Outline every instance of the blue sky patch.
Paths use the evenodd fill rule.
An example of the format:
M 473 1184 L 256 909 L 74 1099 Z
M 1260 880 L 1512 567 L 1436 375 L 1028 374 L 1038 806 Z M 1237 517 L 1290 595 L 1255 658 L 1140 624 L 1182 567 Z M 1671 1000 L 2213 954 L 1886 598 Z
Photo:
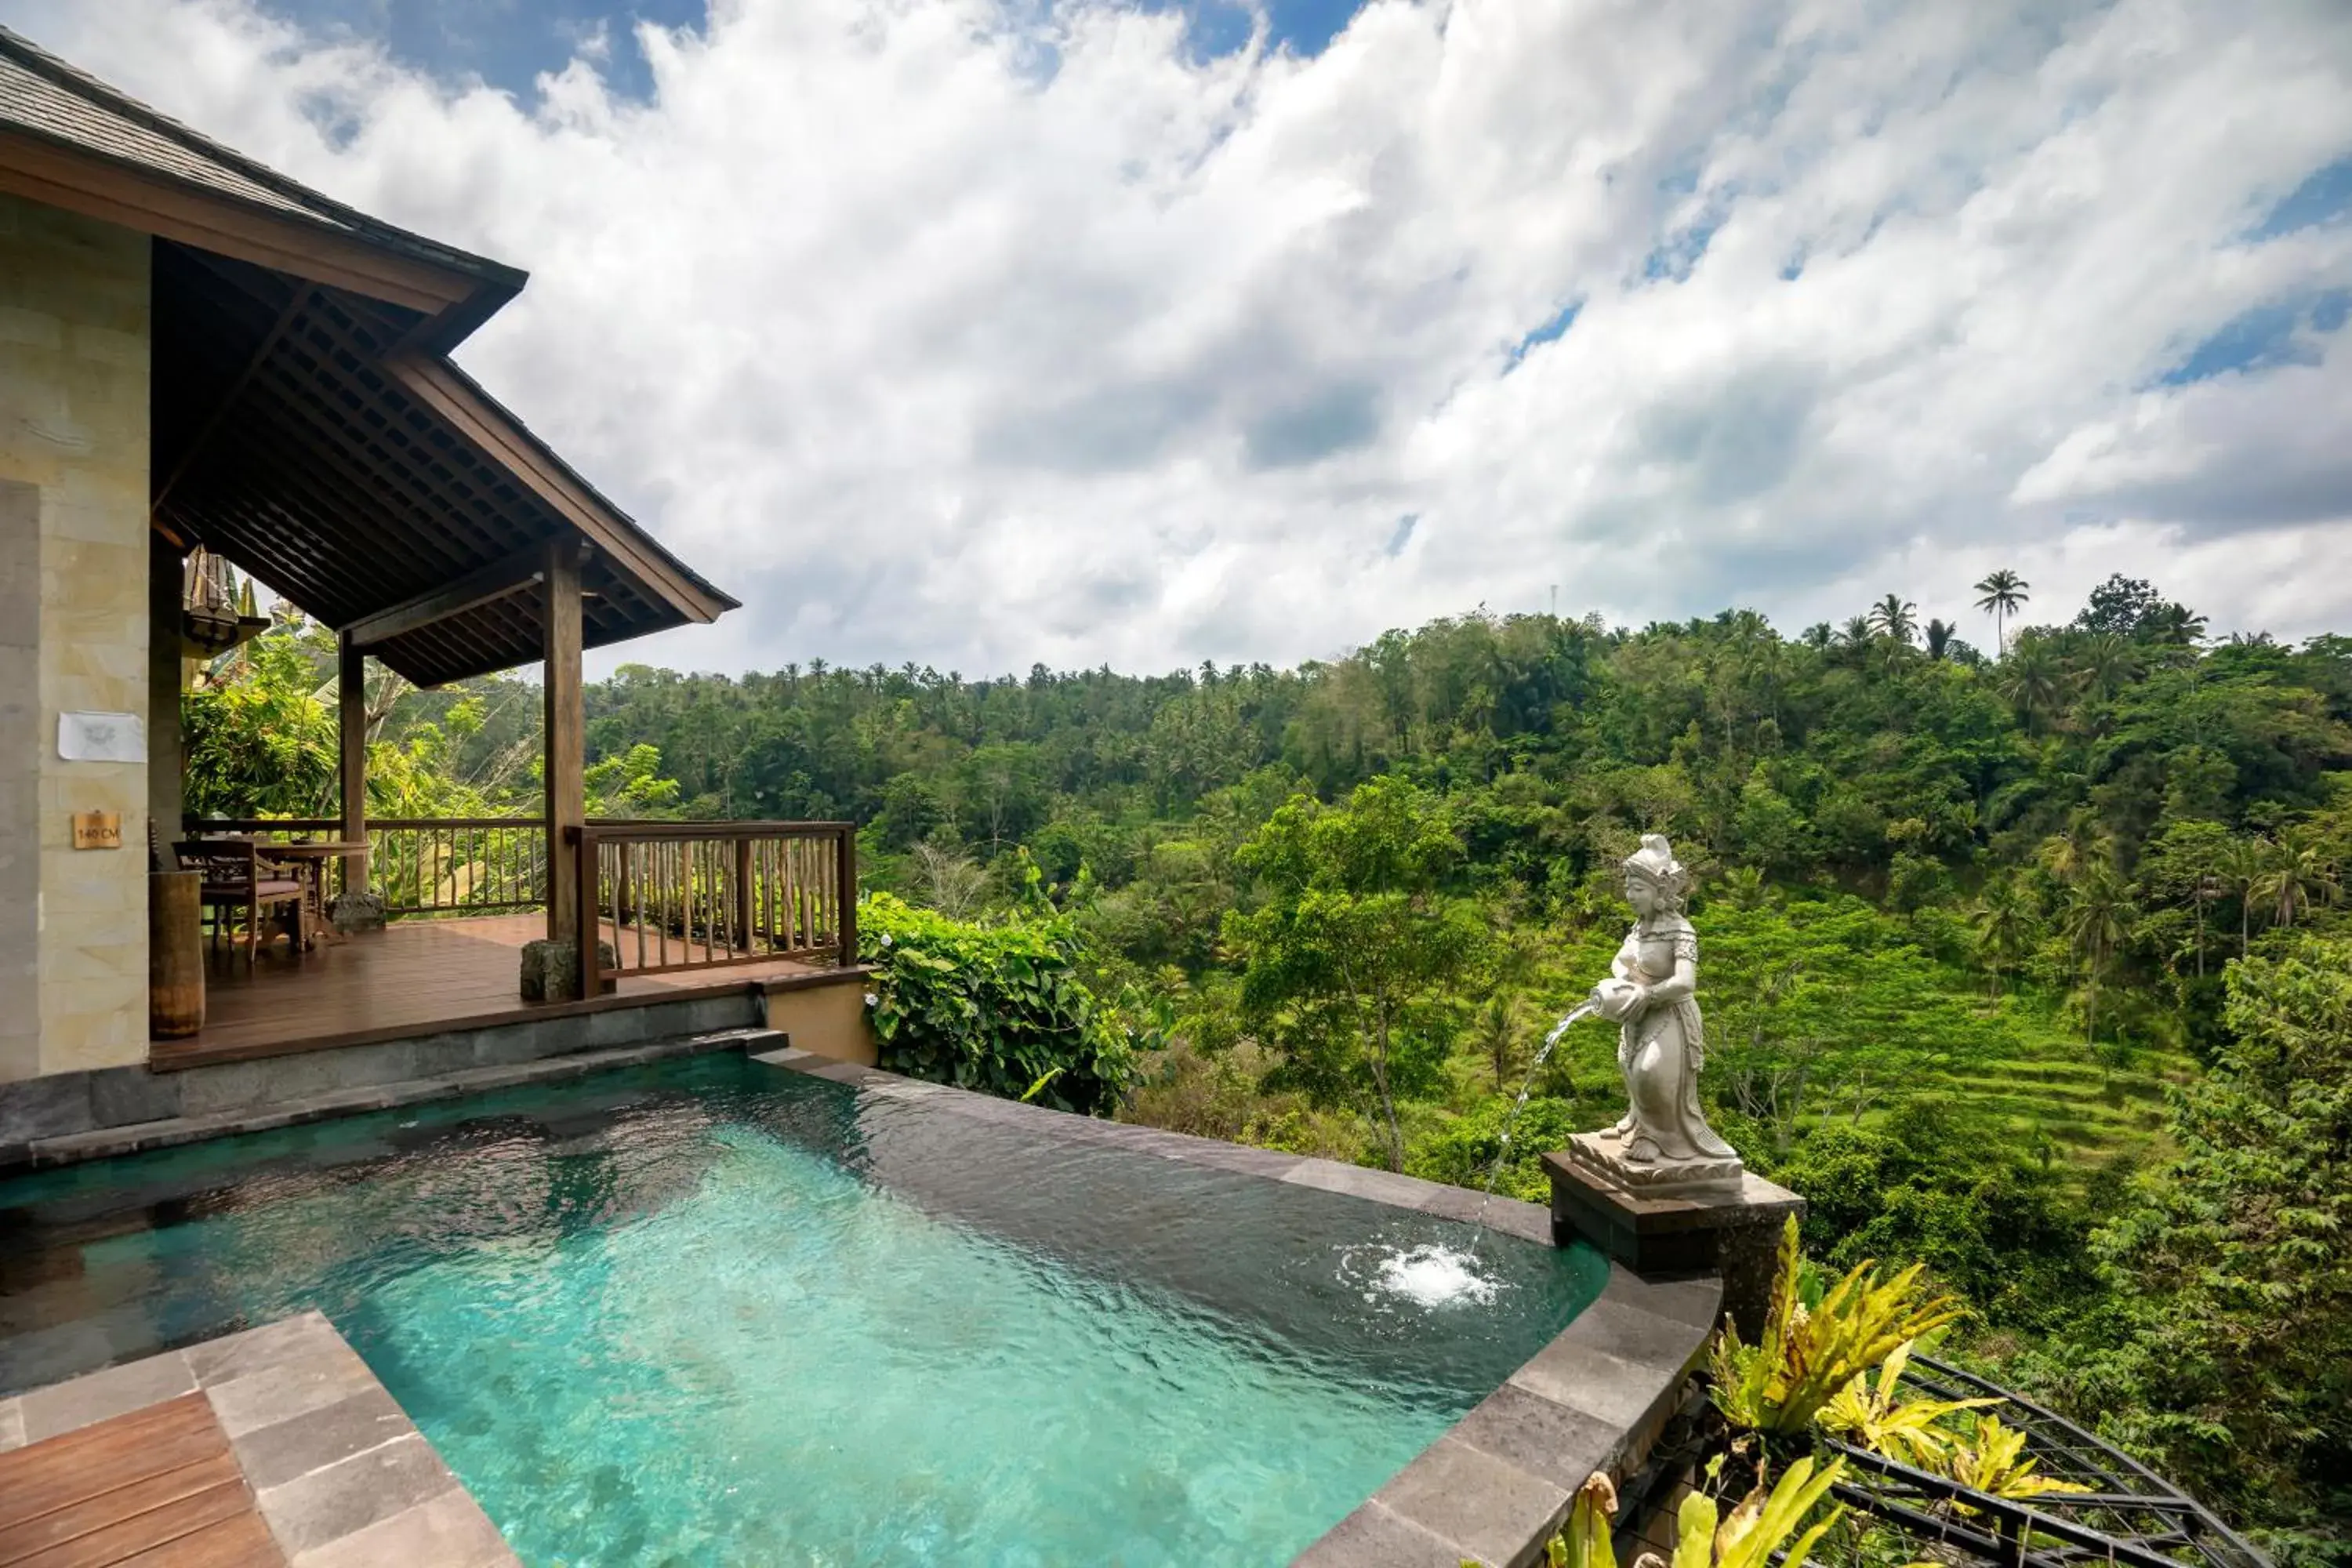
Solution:
M 1534 348 L 1559 339 L 1568 331 L 1580 312 L 1582 303 L 1581 300 L 1570 302 L 1543 323 L 1527 333 L 1510 352 L 1507 370 L 1518 365 Z
M 633 35 L 635 23 L 646 20 L 666 27 L 701 26 L 707 13 L 702 0 L 261 0 L 262 9 L 320 36 L 358 37 L 380 43 L 400 63 L 445 79 L 475 77 L 523 99 L 531 98 L 538 75 L 562 69 L 602 27 L 610 50 L 600 68 L 615 92 L 643 100 L 653 91 L 649 67 Z
M 2352 211 L 2352 154 L 2320 167 L 2281 201 L 2250 234 L 2256 240 L 2268 239 L 2342 217 Z
M 1286 47 L 1300 57 L 1318 56 L 1344 30 L 1360 7 L 1360 0 L 1264 0 L 1271 47 Z M 1202 58 L 1213 58 L 1240 50 L 1248 44 L 1255 23 L 1255 8 L 1244 0 L 1142 0 L 1152 10 L 1180 9 L 1188 13 L 1193 52 Z
M 1418 524 L 1418 513 L 1408 513 L 1399 518 L 1391 539 L 1384 548 L 1384 554 L 1392 559 L 1400 556 L 1412 538 Z
M 2307 326 L 2313 333 L 2325 334 L 2341 329 L 2352 306 L 2352 290 L 2336 289 L 2253 308 L 2231 320 L 2194 349 L 2182 362 L 2158 378 L 2160 384 L 2183 385 L 2227 374 L 2254 372 L 2284 364 L 2317 363 L 2318 353 L 2301 331 Z
M 446 80 L 473 77 L 529 100 L 540 74 L 562 69 L 602 27 L 610 50 L 601 68 L 611 88 L 625 97 L 646 99 L 653 89 L 648 65 L 633 35 L 635 23 L 646 20 L 668 28 L 704 26 L 707 0 L 258 0 L 264 10 L 320 36 L 356 37 L 378 42 L 401 64 Z M 1320 54 L 1353 18 L 1360 0 L 1263 0 L 1271 44 L 1309 57 Z M 1150 10 L 1182 9 L 1188 14 L 1195 55 L 1213 58 L 1246 47 L 1256 21 L 1250 0 L 1134 0 Z
M 1688 278 L 1720 226 L 1720 219 L 1711 216 L 1668 237 L 1644 258 L 1641 274 L 1645 280 L 1682 282 Z

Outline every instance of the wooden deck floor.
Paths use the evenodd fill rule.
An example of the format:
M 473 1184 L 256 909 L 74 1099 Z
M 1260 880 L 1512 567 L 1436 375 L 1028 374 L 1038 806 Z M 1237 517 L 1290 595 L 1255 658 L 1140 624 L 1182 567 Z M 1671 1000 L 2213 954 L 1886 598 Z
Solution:
M 747 985 L 827 973 L 816 965 L 787 960 L 622 979 L 614 993 L 572 1003 L 532 1005 L 519 1000 L 519 949 L 545 933 L 542 915 L 404 921 L 298 954 L 282 941 L 263 951 L 248 973 L 242 952 L 226 944 L 207 955 L 206 1025 L 196 1037 L 151 1045 L 150 1064 L 159 1069 L 246 1059 L 653 1003 L 688 995 L 742 990 Z
M 205 1394 L 198 1392 L 94 1424 L 0 1456 L 0 1565 L 23 1568 L 100 1568 L 134 1563 L 142 1568 L 283 1568 L 284 1562 Z

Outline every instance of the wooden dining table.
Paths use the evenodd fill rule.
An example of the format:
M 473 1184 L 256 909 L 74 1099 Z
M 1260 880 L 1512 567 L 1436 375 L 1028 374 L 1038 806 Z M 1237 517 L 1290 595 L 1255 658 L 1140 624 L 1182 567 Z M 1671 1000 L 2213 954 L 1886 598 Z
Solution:
M 266 842 L 260 847 L 268 858 L 292 863 L 299 868 L 306 885 L 305 901 L 313 917 L 313 930 L 320 941 L 335 942 L 345 940 L 328 917 L 324 894 L 326 867 L 332 860 L 367 855 L 371 847 L 366 842 L 334 840 L 297 840 L 281 842 Z

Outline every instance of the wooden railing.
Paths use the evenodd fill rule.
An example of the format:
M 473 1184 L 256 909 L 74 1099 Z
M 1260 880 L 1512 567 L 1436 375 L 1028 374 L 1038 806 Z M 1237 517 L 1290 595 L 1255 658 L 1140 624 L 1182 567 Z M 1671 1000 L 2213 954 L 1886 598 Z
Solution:
M 371 887 L 385 898 L 388 915 L 519 912 L 544 909 L 547 896 L 547 833 L 542 818 L 390 819 L 367 823 L 371 851 L 367 871 Z
M 538 817 L 475 817 L 467 818 L 380 818 L 368 820 L 367 885 L 384 898 L 387 915 L 445 915 L 521 912 L 545 908 L 547 882 L 545 824 Z M 244 833 L 277 838 L 335 838 L 342 825 L 335 818 L 190 818 L 187 828 L 201 833 Z M 329 887 L 339 889 L 357 885 L 357 868 L 346 860 L 330 877 Z
M 826 966 L 856 963 L 856 828 L 852 824 L 824 822 L 672 822 L 597 819 L 580 830 L 569 852 L 577 854 L 583 910 L 577 928 L 596 935 L 582 943 L 582 995 L 592 995 L 620 977 L 789 959 Z M 543 817 L 375 818 L 367 822 L 366 884 L 383 896 L 388 916 L 442 916 L 541 910 L 548 897 L 547 834 Z M 342 831 L 337 818 L 190 818 L 188 834 L 239 833 L 284 839 L 332 839 Z M 357 863 L 345 860 L 329 887 L 359 886 Z M 598 942 L 610 945 L 614 959 L 606 965 Z
M 593 911 L 582 924 L 583 994 L 595 994 L 609 979 L 786 959 L 845 967 L 856 962 L 855 826 L 842 823 L 774 822 L 593 822 L 579 832 L 580 885 Z M 599 943 L 610 943 L 614 961 L 607 966 Z

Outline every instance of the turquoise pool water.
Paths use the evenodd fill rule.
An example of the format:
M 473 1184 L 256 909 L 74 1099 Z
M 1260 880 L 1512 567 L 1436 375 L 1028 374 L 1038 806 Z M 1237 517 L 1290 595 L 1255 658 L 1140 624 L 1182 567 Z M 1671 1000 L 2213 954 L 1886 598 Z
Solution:
M 1464 1227 L 1319 1192 L 994 1124 L 906 1097 L 866 1095 L 727 1057 L 0 1183 L 0 1386 L 15 1389 L 100 1360 L 316 1307 L 332 1318 L 531 1564 L 1280 1564 L 1334 1523 L 1563 1327 L 1602 1283 L 1599 1258 L 1489 1236 L 1481 1247 L 1493 1300 L 1430 1308 L 1380 1288 L 1381 1260 L 1419 1245 L 1467 1239 Z

